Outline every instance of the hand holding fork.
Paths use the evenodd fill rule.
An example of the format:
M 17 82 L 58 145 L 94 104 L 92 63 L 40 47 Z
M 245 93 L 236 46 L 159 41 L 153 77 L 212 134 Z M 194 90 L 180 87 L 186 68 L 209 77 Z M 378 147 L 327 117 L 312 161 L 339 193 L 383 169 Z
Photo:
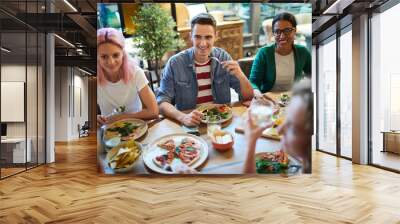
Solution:
M 228 61 L 223 61 L 221 62 L 218 58 L 210 56 L 210 59 L 214 60 L 220 64 L 226 70 L 233 75 L 237 76 L 241 75 L 245 75 L 244 74 L 241 69 L 237 61 L 230 60 Z

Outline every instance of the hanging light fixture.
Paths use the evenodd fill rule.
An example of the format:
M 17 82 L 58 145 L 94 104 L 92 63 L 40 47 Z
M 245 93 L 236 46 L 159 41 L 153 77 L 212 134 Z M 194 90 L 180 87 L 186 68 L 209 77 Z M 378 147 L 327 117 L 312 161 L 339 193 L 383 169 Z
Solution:
M 7 53 L 10 53 L 12 51 L 4 47 L 1 47 L 1 49 L 0 47 L 1 51 L 3 51 Z

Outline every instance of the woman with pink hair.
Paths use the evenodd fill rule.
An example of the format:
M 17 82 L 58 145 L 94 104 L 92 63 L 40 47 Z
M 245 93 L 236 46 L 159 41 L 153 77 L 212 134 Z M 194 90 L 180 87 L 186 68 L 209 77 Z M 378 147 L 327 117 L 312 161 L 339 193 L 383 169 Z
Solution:
M 117 120 L 128 118 L 151 119 L 158 117 L 159 112 L 154 93 L 151 90 L 148 85 L 148 82 L 142 69 L 133 62 L 124 49 L 125 44 L 125 40 L 121 32 L 112 28 L 102 28 L 97 31 L 97 95 L 97 102 L 101 113 L 96 117 L 99 124 L 111 123 Z M 122 113 L 114 113 L 117 111 Z M 142 109 L 142 104 L 144 105 Z

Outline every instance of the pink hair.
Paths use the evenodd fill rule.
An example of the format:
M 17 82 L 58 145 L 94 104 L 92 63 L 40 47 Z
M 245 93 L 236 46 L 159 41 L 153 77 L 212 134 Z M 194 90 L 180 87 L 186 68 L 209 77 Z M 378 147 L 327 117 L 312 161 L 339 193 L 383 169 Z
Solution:
M 122 78 L 125 84 L 129 82 L 133 76 L 135 72 L 135 64 L 133 60 L 129 58 L 127 53 L 124 48 L 125 44 L 125 39 L 121 32 L 113 28 L 102 28 L 97 31 L 97 48 L 102 44 L 106 43 L 110 43 L 115 45 L 119 47 L 123 50 L 123 61 L 120 69 L 122 69 L 122 74 L 123 74 Z M 106 80 L 105 76 L 104 71 L 99 62 L 99 59 L 97 59 L 97 76 L 98 84 L 102 86 L 106 85 Z

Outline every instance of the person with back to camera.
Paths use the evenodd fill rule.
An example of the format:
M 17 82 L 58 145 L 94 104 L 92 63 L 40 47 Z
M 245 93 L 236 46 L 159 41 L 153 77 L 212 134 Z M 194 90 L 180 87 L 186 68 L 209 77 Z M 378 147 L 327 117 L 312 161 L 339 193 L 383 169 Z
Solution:
M 278 127 L 278 133 L 282 136 L 280 141 L 282 149 L 302 163 L 302 167 L 303 173 L 311 173 L 311 137 L 313 133 L 313 96 L 311 90 L 311 81 L 309 78 L 305 78 L 294 85 L 293 90 L 293 95 L 287 110 L 286 119 L 283 124 Z M 250 112 L 249 111 L 247 119 L 245 122 L 245 136 L 247 147 L 247 154 L 244 167 L 244 173 L 256 173 L 255 160 L 255 153 L 257 140 L 265 129 L 271 127 L 275 122 L 268 122 L 265 126 L 261 127 L 256 124 L 255 123 Z

